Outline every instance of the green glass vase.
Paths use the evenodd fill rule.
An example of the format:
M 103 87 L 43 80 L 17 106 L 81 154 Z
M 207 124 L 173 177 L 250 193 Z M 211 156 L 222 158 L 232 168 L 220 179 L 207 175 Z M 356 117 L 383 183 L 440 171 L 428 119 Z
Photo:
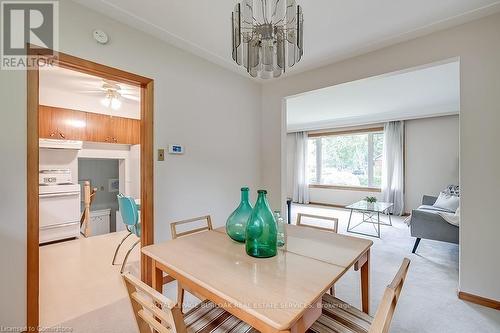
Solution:
M 267 258 L 275 256 L 277 253 L 277 225 L 273 213 L 270 208 L 266 196 L 268 191 L 260 190 L 259 189 L 257 201 L 248 221 L 246 229 L 246 251 L 248 255 L 258 258 Z
M 245 187 L 241 189 L 241 201 L 239 205 L 235 211 L 231 214 L 226 222 L 226 231 L 230 238 L 238 242 L 244 243 L 246 238 L 246 230 L 247 222 L 251 214 L 253 209 L 249 201 L 249 188 Z

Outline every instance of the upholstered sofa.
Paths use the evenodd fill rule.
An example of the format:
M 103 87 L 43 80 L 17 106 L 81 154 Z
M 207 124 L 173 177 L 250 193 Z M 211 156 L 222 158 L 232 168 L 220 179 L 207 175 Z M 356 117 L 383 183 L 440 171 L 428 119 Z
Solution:
M 432 206 L 437 201 L 437 197 L 423 195 L 422 205 L 417 209 L 412 210 L 410 225 L 411 236 L 416 238 L 412 252 L 415 253 L 417 249 L 421 239 L 425 239 L 441 241 L 458 244 L 459 242 L 459 227 L 451 224 L 438 214 L 438 212 L 443 212 L 454 213 L 443 209 Z

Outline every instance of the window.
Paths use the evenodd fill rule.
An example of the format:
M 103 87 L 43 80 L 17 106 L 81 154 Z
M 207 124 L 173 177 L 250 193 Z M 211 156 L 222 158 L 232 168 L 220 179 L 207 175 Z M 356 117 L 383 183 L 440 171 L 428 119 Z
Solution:
M 308 175 L 310 184 L 315 185 L 324 185 L 354 187 L 380 188 L 382 179 L 383 130 L 381 129 L 374 129 L 374 130 L 350 133 L 328 134 L 310 135 L 308 142 Z

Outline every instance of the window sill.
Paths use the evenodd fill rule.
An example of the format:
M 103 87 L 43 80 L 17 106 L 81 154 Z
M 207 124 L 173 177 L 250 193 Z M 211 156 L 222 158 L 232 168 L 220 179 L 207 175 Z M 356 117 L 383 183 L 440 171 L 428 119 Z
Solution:
M 310 184 L 309 187 L 310 188 L 330 189 L 341 190 L 351 191 L 370 192 L 376 192 L 380 193 L 381 189 L 379 188 L 365 187 L 354 187 L 346 186 L 328 185 L 314 184 Z

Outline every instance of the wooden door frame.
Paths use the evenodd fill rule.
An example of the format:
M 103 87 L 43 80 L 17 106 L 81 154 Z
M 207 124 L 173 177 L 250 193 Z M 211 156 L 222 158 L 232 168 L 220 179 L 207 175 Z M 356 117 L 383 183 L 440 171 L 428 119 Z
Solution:
M 142 227 L 141 246 L 151 245 L 154 241 L 154 208 L 153 204 L 154 186 L 154 140 L 153 133 L 154 125 L 153 121 L 154 111 L 154 81 L 148 78 L 66 54 L 45 49 L 41 49 L 28 46 L 30 57 L 36 58 L 35 65 L 27 71 L 27 325 L 28 331 L 37 330 L 39 323 L 39 205 L 38 197 L 39 191 L 38 183 L 39 163 L 39 136 L 38 117 L 39 95 L 39 70 L 36 64 L 40 60 L 44 61 L 50 55 L 55 55 L 57 66 L 108 79 L 141 87 L 141 121 L 140 146 L 141 211 L 141 221 Z M 141 279 L 151 286 L 152 278 L 152 267 L 151 260 L 141 253 Z

